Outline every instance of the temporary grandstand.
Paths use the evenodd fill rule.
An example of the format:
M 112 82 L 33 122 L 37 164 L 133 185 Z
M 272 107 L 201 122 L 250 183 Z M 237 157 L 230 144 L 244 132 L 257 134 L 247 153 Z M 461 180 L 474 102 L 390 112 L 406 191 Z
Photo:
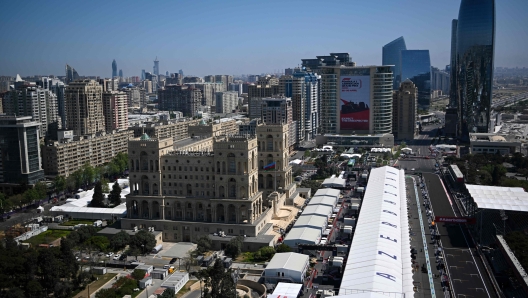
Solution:
M 365 194 L 359 218 L 343 275 L 338 297 L 414 297 L 412 274 L 412 268 L 409 233 L 404 171 L 387 166 L 373 169 L 370 174 L 368 189 Z

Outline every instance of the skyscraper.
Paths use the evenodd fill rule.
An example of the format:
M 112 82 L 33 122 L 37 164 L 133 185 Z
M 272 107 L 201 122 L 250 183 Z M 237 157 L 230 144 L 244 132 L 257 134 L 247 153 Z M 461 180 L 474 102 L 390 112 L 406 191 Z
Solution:
M 141 75 L 141 79 L 142 81 L 146 79 L 146 73 L 144 69 L 143 68 Z
M 418 101 L 419 109 L 424 110 L 428 110 L 430 105 L 431 95 L 431 67 L 429 50 L 403 50 L 401 53 L 401 79 L 403 80 L 410 79 L 415 84 L 418 89 Z
M 82 80 L 84 81 L 71 82 L 66 88 L 65 94 L 66 116 L 67 129 L 73 130 L 74 134 L 80 136 L 105 131 L 105 121 L 103 111 L 103 104 L 102 97 L 103 87 L 93 80 Z
M 154 75 L 158 76 L 159 74 L 159 59 L 158 61 L 157 56 L 154 61 L 153 71 Z
M 121 68 L 119 71 L 119 77 L 123 78 L 123 72 Z
M 452 22 L 451 40 L 450 63 L 450 94 L 449 107 L 457 107 L 456 90 L 457 90 L 456 85 L 456 51 L 457 31 L 458 19 L 453 19 Z
M 416 128 L 417 112 L 417 97 L 418 91 L 414 83 L 408 79 L 401 83 L 399 89 L 393 93 L 393 129 L 392 129 L 395 139 L 402 140 L 412 140 L 418 132 Z
M 392 89 L 393 75 L 389 66 L 349 67 L 335 65 L 337 66 L 323 66 L 321 70 L 320 96 L 320 134 L 379 134 L 392 133 Z
M 117 64 L 115 60 L 115 58 L 112 63 L 112 78 L 116 77 L 117 75 Z
M 58 108 L 57 95 L 47 89 L 42 88 L 33 82 L 27 82 L 21 79 L 19 75 L 17 75 L 14 89 L 8 92 L 4 100 L 4 111 L 7 115 L 22 116 L 31 116 L 33 121 L 40 123 L 39 129 L 40 131 L 39 135 L 42 137 L 48 136 L 48 131 L 51 130 L 55 132 L 61 127 L 61 121 L 58 112 Z
M 41 159 L 39 137 L 39 129 L 40 123 L 32 120 L 32 116 L 0 116 L 0 183 L 33 184 L 44 179 L 44 172 L 41 167 Z
M 459 133 L 467 137 L 469 132 L 488 132 L 490 128 L 490 114 L 492 95 L 492 89 L 494 58 L 495 30 L 495 0 L 461 0 L 457 26 L 456 43 L 456 98 L 459 111 Z
M 66 84 L 70 84 L 69 83 L 79 79 L 80 78 L 79 75 L 76 70 L 67 64 L 66 65 L 66 79 L 65 77 Z
M 105 119 L 106 131 L 110 132 L 114 130 L 126 130 L 128 127 L 128 110 L 127 95 L 125 92 L 117 91 L 112 91 L 103 93 L 103 111 Z
M 398 38 L 383 46 L 382 53 L 382 65 L 395 65 L 392 68 L 394 75 L 393 85 L 393 89 L 396 90 L 399 88 L 401 80 L 401 50 L 407 50 L 404 38 L 402 36 Z

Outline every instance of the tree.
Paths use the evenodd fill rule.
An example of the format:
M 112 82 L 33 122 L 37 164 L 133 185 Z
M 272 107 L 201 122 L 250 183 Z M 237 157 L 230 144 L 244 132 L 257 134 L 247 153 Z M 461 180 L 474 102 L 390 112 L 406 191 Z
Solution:
M 82 173 L 83 183 L 84 185 L 88 185 L 94 182 L 96 174 L 95 171 L 94 167 L 92 167 L 88 162 L 84 164 L 82 168 Z
M 87 240 L 86 244 L 94 246 L 99 250 L 102 251 L 106 251 L 109 246 L 110 246 L 110 242 L 107 237 L 103 236 L 92 236 Z
M 24 199 L 21 193 L 16 195 L 12 195 L 14 196 L 9 197 L 10 204 L 13 206 L 18 206 L 16 207 L 21 208 L 25 205 L 24 203 Z
M 139 269 L 135 269 L 131 275 L 132 278 L 139 281 L 140 280 L 144 278 L 146 273 L 144 270 Z
M 207 251 L 211 250 L 212 245 L 212 241 L 207 234 L 203 236 L 201 236 L 197 241 L 197 249 L 198 254 L 202 254 Z
M 117 180 L 112 187 L 112 191 L 109 194 L 108 199 L 110 203 L 116 206 L 121 204 L 121 188 L 118 183 Z
M 103 177 L 100 181 L 102 185 L 102 192 L 104 193 L 108 193 L 110 192 L 109 183 L 108 179 L 104 178 Z
M 59 193 L 65 190 L 66 186 L 66 179 L 64 176 L 58 175 L 54 178 L 54 185 L 55 191 Z
M 110 240 L 110 247 L 116 251 L 120 250 L 126 247 L 126 246 L 130 241 L 130 235 L 122 229 L 121 231 L 113 236 Z
M 238 236 L 231 239 L 226 246 L 225 251 L 226 255 L 230 256 L 231 258 L 235 258 L 239 256 L 241 252 L 243 240 L 243 238 L 244 237 Z
M 171 288 L 166 288 L 164 292 L 160 295 L 157 295 L 158 298 L 174 298 L 175 294 L 175 291 Z
M 259 257 L 254 257 L 260 260 L 267 260 L 271 259 L 276 252 L 274 248 L 270 246 L 263 246 L 265 247 L 261 247 L 255 254 Z
M 36 190 L 34 189 L 29 189 L 23 193 L 23 197 L 22 201 L 24 205 L 26 205 L 34 203 L 38 198 L 38 194 Z
M 40 181 L 35 184 L 34 188 L 37 194 L 37 200 L 40 200 L 46 198 L 47 194 L 47 185 Z
M 156 242 L 155 238 L 153 234 L 145 230 L 139 230 L 135 235 L 130 238 L 130 246 L 138 249 L 144 254 L 151 251 L 155 247 L 156 243 Z
M 195 275 L 199 280 L 203 280 L 205 284 L 203 298 L 218 298 L 233 297 L 237 297 L 236 293 L 235 286 L 232 276 L 231 277 L 232 271 L 230 270 L 225 271 L 222 261 L 218 258 L 212 266 L 195 273 Z
M 97 182 L 94 189 L 94 192 L 91 203 L 90 202 L 90 207 L 105 207 L 104 202 L 104 197 L 102 189 L 102 184 L 101 182 Z
M 276 251 L 278 253 L 291 252 L 291 248 L 287 245 L 283 243 L 279 245 L 278 244 Z

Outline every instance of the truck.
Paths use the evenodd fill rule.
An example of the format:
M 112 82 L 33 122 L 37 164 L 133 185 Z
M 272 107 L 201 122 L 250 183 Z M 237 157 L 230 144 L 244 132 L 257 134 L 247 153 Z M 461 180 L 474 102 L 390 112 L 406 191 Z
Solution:
M 157 253 L 162 250 L 163 247 L 162 244 L 159 244 L 157 245 L 153 248 L 152 253 Z

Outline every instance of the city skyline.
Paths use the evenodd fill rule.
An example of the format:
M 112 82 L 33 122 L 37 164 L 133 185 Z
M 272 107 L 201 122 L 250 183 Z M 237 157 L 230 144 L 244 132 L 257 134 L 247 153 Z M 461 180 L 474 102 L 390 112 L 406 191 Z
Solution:
M 10 47 L 4 47 L 0 60 L 0 75 L 62 75 L 65 64 L 71 65 L 82 75 L 109 77 L 109 66 L 114 58 L 122 65 L 123 72 L 131 76 L 141 76 L 141 69 L 151 69 L 153 59 L 157 56 L 160 62 L 160 73 L 173 72 L 183 69 L 188 73 L 200 76 L 217 73 L 240 74 L 260 74 L 300 65 L 301 59 L 329 52 L 348 52 L 358 65 L 380 65 L 382 60 L 382 46 L 403 35 L 409 49 L 430 49 L 432 65 L 443 69 L 450 62 L 451 20 L 457 18 L 460 1 L 450 1 L 433 3 L 414 1 L 399 2 L 379 1 L 375 3 L 356 3 L 342 2 L 337 10 L 320 10 L 320 2 L 269 2 L 266 6 L 236 1 L 222 3 L 208 2 L 199 5 L 186 1 L 175 3 L 170 2 L 142 3 L 117 2 L 75 3 L 61 2 L 60 6 L 29 1 L 6 3 L 0 13 L 0 17 L 5 21 L 0 37 Z M 528 10 L 528 2 L 517 0 L 506 0 L 497 5 L 496 67 L 528 67 L 528 54 L 522 50 L 528 47 L 528 22 L 521 13 Z M 295 24 L 309 24 L 315 20 L 323 20 L 313 24 L 309 30 L 284 30 Z M 153 15 L 160 31 L 143 25 Z M 179 20 L 178 35 L 173 35 L 169 29 L 175 19 Z M 397 19 L 397 16 L 408 14 L 410 8 L 414 17 Z M 380 23 L 382 19 L 391 20 L 390 29 Z M 342 34 L 347 27 L 351 27 L 350 34 Z M 48 34 L 34 34 L 36 28 Z M 353 14 L 355 20 L 353 24 L 348 21 Z M 39 10 L 29 9 L 38 5 Z

